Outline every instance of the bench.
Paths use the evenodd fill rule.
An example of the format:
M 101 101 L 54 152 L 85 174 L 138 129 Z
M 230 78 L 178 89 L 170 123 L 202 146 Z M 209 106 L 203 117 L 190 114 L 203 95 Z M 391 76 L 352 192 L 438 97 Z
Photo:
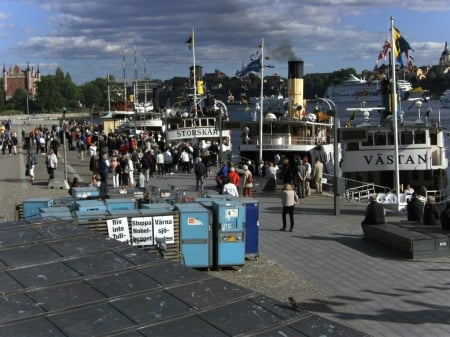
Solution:
M 450 256 L 450 250 L 449 246 L 450 240 L 450 231 L 445 231 L 437 226 L 426 226 L 418 223 L 401 221 L 397 223 L 389 223 L 381 225 L 363 225 L 364 233 L 367 239 L 376 241 L 401 251 L 408 257 L 412 259 L 423 257 Z

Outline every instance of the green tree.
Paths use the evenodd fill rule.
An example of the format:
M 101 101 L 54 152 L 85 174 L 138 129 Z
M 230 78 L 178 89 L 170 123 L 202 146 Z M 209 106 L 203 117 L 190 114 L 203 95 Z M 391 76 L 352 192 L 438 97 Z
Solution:
M 84 104 L 89 110 L 100 111 L 98 110 L 102 107 L 103 97 L 103 93 L 100 87 L 93 82 L 90 82 L 85 84 L 82 87 L 82 91 L 84 99 Z
M 22 88 L 18 88 L 15 92 L 12 98 L 9 103 L 10 103 L 15 109 L 20 110 L 24 113 L 28 112 L 27 111 L 27 94 L 26 90 Z
M 43 111 L 50 113 L 59 110 L 65 106 L 66 106 L 66 102 L 64 98 L 61 94 L 55 76 L 47 75 L 49 76 L 42 76 L 41 81 L 37 83 L 37 100 L 39 104 Z

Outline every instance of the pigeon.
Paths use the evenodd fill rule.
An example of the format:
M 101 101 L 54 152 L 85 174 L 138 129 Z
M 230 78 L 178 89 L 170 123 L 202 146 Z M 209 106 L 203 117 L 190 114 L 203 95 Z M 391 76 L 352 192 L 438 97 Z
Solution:
M 292 307 L 297 310 L 299 306 L 298 305 L 298 304 L 294 298 L 292 297 L 288 297 L 288 300 Z

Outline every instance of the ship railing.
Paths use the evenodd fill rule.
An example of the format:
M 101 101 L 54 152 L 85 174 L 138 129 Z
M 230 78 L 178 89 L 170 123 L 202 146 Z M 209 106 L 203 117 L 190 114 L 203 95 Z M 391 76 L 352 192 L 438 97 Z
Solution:
M 347 200 L 359 202 L 364 202 L 365 203 L 369 201 L 369 197 L 373 195 L 386 195 L 391 191 L 388 187 L 377 185 L 373 183 L 368 183 L 346 178 L 344 178 L 345 185 L 346 187 L 344 195 Z
M 430 196 L 434 196 L 435 198 L 435 203 L 438 204 L 442 204 L 446 203 L 449 199 L 450 195 L 450 190 L 448 189 L 444 189 L 442 190 L 427 190 L 426 195 L 426 197 Z
M 327 139 L 320 139 L 316 137 L 293 136 L 289 134 L 273 134 L 269 135 L 264 135 L 262 141 L 264 145 L 312 145 L 325 144 Z M 254 143 L 259 144 L 259 138 L 253 138 L 246 139 L 245 137 L 241 137 L 241 144 L 248 144 Z

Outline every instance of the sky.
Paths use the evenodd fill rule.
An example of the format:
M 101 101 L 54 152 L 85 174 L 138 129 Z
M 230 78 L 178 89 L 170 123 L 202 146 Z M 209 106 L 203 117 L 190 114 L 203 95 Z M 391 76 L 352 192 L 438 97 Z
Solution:
M 117 79 L 145 78 L 166 80 L 176 76 L 187 77 L 194 58 L 186 43 L 193 29 L 195 33 L 195 63 L 203 68 L 203 73 L 211 73 L 218 69 L 231 77 L 246 64 L 264 39 L 264 54 L 270 58 L 265 64 L 273 67 L 265 69 L 265 75 L 278 74 L 287 78 L 288 60 L 304 60 L 304 73 L 324 73 L 354 67 L 359 74 L 364 70 L 372 70 L 386 39 L 390 39 L 391 16 L 395 25 L 413 49 L 414 64 L 418 66 L 436 65 L 450 35 L 450 2 L 446 0 L 261 0 L 164 0 L 95 0 L 1 0 L 0 5 L 0 60 L 7 70 L 17 65 L 23 69 L 28 65 L 38 68 L 43 75 L 54 74 L 58 66 L 64 73 L 70 73 L 73 81 L 79 85 L 111 74 Z

